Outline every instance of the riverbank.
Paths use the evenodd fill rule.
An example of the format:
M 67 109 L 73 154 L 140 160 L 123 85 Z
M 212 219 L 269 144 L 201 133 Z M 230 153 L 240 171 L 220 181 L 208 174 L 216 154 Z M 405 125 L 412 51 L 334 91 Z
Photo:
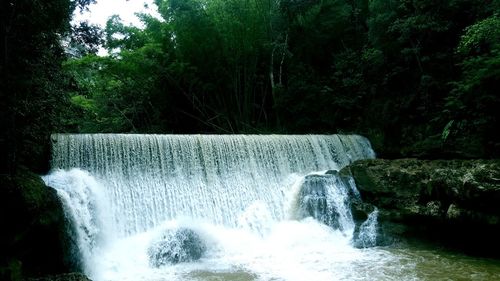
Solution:
M 498 239 L 500 232 L 500 160 L 429 160 L 403 159 L 393 160 L 376 159 L 372 160 L 360 160 L 343 169 L 340 175 L 352 175 L 359 191 L 363 202 L 353 202 L 354 214 L 361 218 L 375 207 L 379 208 L 379 231 L 381 235 L 380 243 L 385 244 L 407 239 L 422 239 L 461 250 L 469 254 L 499 257 L 500 243 Z
M 74 232 L 70 221 L 66 218 L 62 204 L 55 190 L 47 187 L 39 176 L 21 168 L 15 175 L 0 175 L 0 223 L 2 227 L 0 234 L 0 280 L 23 280 L 50 275 L 79 271 L 80 267 Z

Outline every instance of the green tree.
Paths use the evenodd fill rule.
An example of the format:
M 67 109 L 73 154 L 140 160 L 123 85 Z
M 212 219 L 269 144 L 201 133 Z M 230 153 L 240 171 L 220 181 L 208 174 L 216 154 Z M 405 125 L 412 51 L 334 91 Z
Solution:
M 69 125 L 82 131 L 157 132 L 328 132 L 356 132 L 370 136 L 380 154 L 388 157 L 411 156 L 429 157 L 459 155 L 451 142 L 460 130 L 464 138 L 479 134 L 484 143 L 494 146 L 493 136 L 462 129 L 465 120 L 473 127 L 486 133 L 490 127 L 479 124 L 497 124 L 485 101 L 493 101 L 494 95 L 489 84 L 495 84 L 496 50 L 491 36 L 499 1 L 461 0 L 439 1 L 383 0 L 328 0 L 318 1 L 260 0 L 229 1 L 215 0 L 156 0 L 162 20 L 142 15 L 145 28 L 126 26 L 116 17 L 111 18 L 106 28 L 106 47 L 110 55 L 104 58 L 88 56 L 67 62 L 67 69 L 76 82 L 71 90 L 72 103 L 85 118 L 72 119 Z M 477 116 L 469 114 L 472 110 L 478 110 Z M 484 43 L 479 34 L 491 41 Z M 464 29 L 473 25 L 464 36 Z
M 113 17 L 108 21 L 106 31 L 106 47 L 111 54 L 105 58 L 92 55 L 70 60 L 65 64 L 66 69 L 71 75 L 75 81 L 77 86 L 71 94 L 72 103 L 77 108 L 80 115 L 72 120 L 72 124 L 80 132 L 160 132 L 172 129 L 171 125 L 176 118 L 170 120 L 173 109 L 169 99 L 173 96 L 170 88 L 176 88 L 179 80 L 175 78 L 177 72 L 185 69 L 176 64 L 172 44 L 171 34 L 163 23 L 156 19 L 143 14 L 142 18 L 147 27 L 143 30 L 132 26 L 125 26 L 118 17 Z
M 382 52 L 385 58 L 385 70 L 381 71 L 380 84 L 375 104 L 386 104 L 380 114 L 382 120 L 389 125 L 385 134 L 389 140 L 399 140 L 399 143 L 387 143 L 385 147 L 406 147 L 403 153 L 408 154 L 429 156 L 444 150 L 440 138 L 442 129 L 446 124 L 440 117 L 443 107 L 452 88 L 450 83 L 459 76 L 460 70 L 457 66 L 455 51 L 463 29 L 478 19 L 487 16 L 491 11 L 491 5 L 484 1 L 467 1 L 463 0 L 443 1 L 400 1 L 371 1 L 368 22 L 368 36 L 370 45 Z
M 7 1 L 1 2 L 0 15 L 0 59 L 1 85 L 0 118 L 2 134 L 0 138 L 1 155 L 5 156 L 1 166 L 0 173 L 13 172 L 19 164 L 27 165 L 38 170 L 42 169 L 47 161 L 46 153 L 49 135 L 60 123 L 66 102 L 65 90 L 68 80 L 61 70 L 61 63 L 65 58 L 65 54 L 60 42 L 63 36 L 69 32 L 71 15 L 76 7 L 82 8 L 93 1 L 87 0 L 72 1 L 66 0 L 34 1 Z
M 361 71 L 358 75 L 362 75 L 362 65 L 358 66 L 359 62 L 355 58 L 360 58 L 366 38 L 366 25 L 367 1 L 341 1 L 331 0 L 329 1 L 282 1 L 281 10 L 285 16 L 289 32 L 288 47 L 291 57 L 288 61 L 285 86 L 278 96 L 276 107 L 281 120 L 286 120 L 288 124 L 283 124 L 288 131 L 296 131 L 313 130 L 321 132 L 334 132 L 346 129 L 352 125 L 346 126 L 348 122 L 354 126 L 349 118 L 352 114 L 345 115 L 342 113 L 354 109 L 352 105 L 361 106 L 353 97 L 358 93 L 349 93 L 342 83 L 352 83 L 340 77 L 350 75 L 345 73 L 347 65 L 355 67 L 355 72 Z M 363 77 L 352 77 L 359 82 L 363 83 Z
M 500 141 L 497 132 L 499 126 L 498 109 L 500 105 L 500 98 L 498 94 L 498 86 L 500 82 L 500 15 L 496 14 L 469 26 L 462 37 L 457 49 L 457 54 L 462 60 L 460 64 L 462 72 L 460 79 L 453 83 L 454 88 L 448 97 L 443 116 L 449 120 L 442 136 L 452 143 L 456 143 L 460 150 L 474 154 L 480 154 L 491 157 L 498 157 L 500 149 Z M 471 146 L 471 139 L 475 145 Z

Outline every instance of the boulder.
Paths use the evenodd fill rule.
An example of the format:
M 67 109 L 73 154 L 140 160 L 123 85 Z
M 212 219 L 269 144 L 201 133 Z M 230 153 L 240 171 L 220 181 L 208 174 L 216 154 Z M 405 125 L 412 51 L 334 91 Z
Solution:
M 328 211 L 328 198 L 327 189 L 331 180 L 332 175 L 310 175 L 306 176 L 298 194 L 295 218 L 300 219 L 307 217 L 312 217 L 317 220 L 326 224 L 335 227 L 332 222 L 336 222 L 339 213 Z
M 158 240 L 152 243 L 148 250 L 149 259 L 151 266 L 158 267 L 167 264 L 176 264 L 178 263 L 195 261 L 200 259 L 206 251 L 206 247 L 205 242 L 194 230 L 186 228 L 178 228 L 180 229 L 169 230 Z
M 20 280 L 24 278 L 43 276 L 49 274 L 56 274 L 77 271 L 81 269 L 77 256 L 77 249 L 71 224 L 65 216 L 62 204 L 57 195 L 56 191 L 46 186 L 40 177 L 24 169 L 20 169 L 15 175 L 0 175 L 0 222 L 2 230 L 0 234 L 0 280 Z
M 352 176 L 364 202 L 353 205 L 354 213 L 363 213 L 370 209 L 370 205 L 376 206 L 379 210 L 379 220 L 381 224 L 382 231 L 394 237 L 404 238 L 413 237 L 428 239 L 473 252 L 498 255 L 500 248 L 499 240 L 500 230 L 500 160 L 425 160 L 407 159 L 391 160 L 376 159 L 358 161 L 341 170 L 340 174 L 345 177 Z
M 293 218 L 298 219 L 302 219 L 306 217 L 311 217 L 335 229 L 345 230 L 346 228 L 353 227 L 349 224 L 351 221 L 350 205 L 352 200 L 356 200 L 358 196 L 352 188 L 350 183 L 339 176 L 337 172 L 332 170 L 322 174 L 315 174 L 307 175 L 302 183 L 298 192 L 294 208 Z

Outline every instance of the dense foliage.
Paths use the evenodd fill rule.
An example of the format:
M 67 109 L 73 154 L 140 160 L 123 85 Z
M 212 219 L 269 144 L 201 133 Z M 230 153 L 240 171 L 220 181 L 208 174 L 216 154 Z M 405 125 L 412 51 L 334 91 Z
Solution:
M 106 28 L 106 46 L 111 55 L 105 58 L 93 56 L 71 60 L 65 65 L 75 76 L 79 86 L 72 99 L 82 109 L 75 130 L 86 132 L 276 132 L 299 133 L 356 132 L 366 134 L 385 155 L 446 156 L 476 157 L 498 154 L 498 119 L 495 113 L 500 101 L 495 91 L 499 81 L 498 64 L 498 2 L 456 0 L 448 1 L 366 1 L 360 0 L 292 1 L 252 0 L 244 1 L 200 0 L 178 1 L 156 1 L 163 19 L 144 16 L 145 29 L 124 26 L 117 17 L 110 19 Z
M 62 39 L 71 32 L 70 19 L 73 12 L 76 8 L 82 9 L 94 0 L 49 0 L 45 1 L 7 0 L 1 2 L 0 11 L 0 126 L 1 133 L 0 142 L 2 160 L 0 164 L 0 173 L 13 172 L 19 163 L 29 163 L 37 166 L 46 161 L 47 141 L 50 131 L 57 130 L 59 124 L 64 117 L 65 108 L 69 105 L 68 93 L 69 77 L 61 68 L 61 63 L 67 59 L 61 43 Z
M 209 133 L 319 133 L 355 132 L 368 136 L 380 154 L 389 157 L 409 156 L 430 157 L 498 157 L 500 149 L 498 114 L 500 103 L 498 88 L 500 76 L 500 0 L 311 0 L 156 0 L 161 19 L 142 14 L 143 28 L 124 25 L 118 16 L 110 18 L 104 31 L 85 23 L 70 28 L 68 22 L 70 13 L 76 4 L 86 5 L 85 1 L 52 0 L 48 1 L 4 1 L 2 11 L 2 64 L 2 106 L 2 123 L 8 136 L 2 139 L 2 146 L 22 146 L 22 149 L 9 148 L 9 157 L 26 158 L 25 154 L 41 147 L 32 144 L 53 130 L 72 132 Z M 100 43 L 108 50 L 108 56 L 96 56 Z M 67 61 L 61 45 L 66 48 Z

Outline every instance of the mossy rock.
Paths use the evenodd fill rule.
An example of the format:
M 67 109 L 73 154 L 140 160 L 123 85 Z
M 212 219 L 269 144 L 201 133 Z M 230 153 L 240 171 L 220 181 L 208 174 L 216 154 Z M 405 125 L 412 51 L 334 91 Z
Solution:
M 373 160 L 360 160 L 341 170 L 340 175 L 353 177 L 364 203 L 376 206 L 379 210 L 379 222 L 384 228 L 385 233 L 391 233 L 400 237 L 411 236 L 426 237 L 434 240 L 464 248 L 471 252 L 481 252 L 489 255 L 500 256 L 500 243 L 496 237 L 500 237 L 500 164 L 500 160 L 429 160 L 403 159 L 393 160 L 375 159 Z
M 81 266 L 78 261 L 77 254 L 76 238 L 73 232 L 73 228 L 69 220 L 65 216 L 62 204 L 55 190 L 46 186 L 39 176 L 21 168 L 15 175 L 0 175 L 0 223 L 2 227 L 0 234 L 0 280 L 18 280 L 20 275 L 24 278 L 42 276 L 48 274 L 55 274 L 80 270 Z M 19 267 L 12 267 L 13 263 Z

